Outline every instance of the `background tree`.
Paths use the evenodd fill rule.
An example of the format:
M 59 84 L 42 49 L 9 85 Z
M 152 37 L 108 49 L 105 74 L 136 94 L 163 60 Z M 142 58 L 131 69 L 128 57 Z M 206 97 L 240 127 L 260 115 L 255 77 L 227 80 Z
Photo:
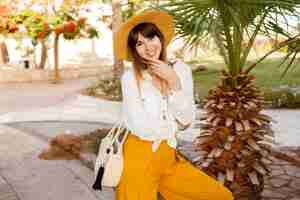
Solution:
M 16 23 L 12 20 L 11 15 L 11 14 L 14 10 L 15 9 L 7 4 L 8 3 L 3 2 L 0 5 L 0 64 L 4 64 L 8 62 L 9 62 L 9 58 L 7 44 L 6 46 L 5 40 L 8 35 L 16 33 L 18 31 L 18 27 Z
M 54 38 L 54 68 L 53 83 L 58 83 L 60 79 L 58 67 L 59 63 L 58 51 L 59 47 L 59 36 L 63 35 L 64 39 L 71 40 L 82 37 L 91 38 L 98 37 L 98 33 L 95 28 L 88 24 L 85 17 L 79 16 L 80 9 L 83 4 L 89 2 L 88 0 L 68 1 L 63 1 L 61 5 L 55 5 L 53 1 L 47 0 L 37 0 L 27 1 L 25 5 L 19 6 L 25 2 L 14 0 L 15 4 L 21 8 L 13 12 L 6 7 L 1 11 L 0 22 L 0 35 L 5 35 L 16 32 L 21 26 L 25 27 L 27 33 L 21 33 L 20 38 L 29 36 L 35 46 L 40 43 L 42 47 L 41 59 L 39 65 L 35 65 L 40 69 L 43 69 L 47 58 L 47 49 L 46 42 L 52 34 Z M 41 7 L 41 11 L 36 11 L 32 10 L 32 6 L 37 4 Z M 5 7 L 0 7 L 0 10 Z M 69 5 L 70 2 L 72 6 Z
M 47 51 L 48 49 L 46 43 L 50 34 L 51 34 L 51 30 L 48 21 L 47 15 L 33 11 L 29 9 L 24 9 L 14 16 L 14 20 L 17 24 L 22 25 L 26 28 L 26 35 L 29 36 L 32 41 L 32 44 L 36 47 L 40 42 L 41 46 L 41 55 L 39 64 L 35 64 L 36 60 L 35 58 L 34 61 L 35 68 L 40 69 L 44 69 L 47 59 Z
M 123 20 L 122 17 L 122 9 L 121 5 L 122 1 L 120 0 L 112 0 L 112 30 L 113 34 L 118 30 L 121 25 Z M 118 58 L 117 57 L 115 53 L 114 52 L 114 62 L 113 66 L 114 76 L 115 78 L 119 78 L 118 77 L 123 68 L 123 62 Z M 115 42 L 113 39 L 113 49 L 115 49 Z M 115 52 L 115 50 L 113 51 Z
M 255 85 L 255 77 L 249 73 L 260 62 L 276 51 L 288 45 L 294 46 L 284 58 L 281 65 L 287 63 L 283 76 L 293 64 L 299 51 L 299 46 L 295 45 L 299 40 L 299 35 L 293 35 L 293 18 L 299 16 L 297 9 L 300 5 L 300 1 L 292 0 L 202 0 L 176 0 L 161 7 L 167 10 L 174 16 L 176 23 L 176 29 L 179 37 L 184 37 L 188 45 L 195 46 L 202 40 L 208 37 L 213 37 L 224 59 L 225 65 L 219 85 L 209 93 L 204 107 L 207 113 L 201 117 L 202 127 L 200 135 L 194 142 L 199 156 L 192 161 L 209 174 L 225 184 L 234 192 L 236 199 L 259 199 L 264 183 L 262 178 L 270 172 L 268 165 L 272 160 L 269 155 L 273 142 L 273 132 L 270 127 L 271 118 L 261 113 L 262 109 L 263 97 L 260 91 Z M 256 37 L 261 34 L 274 39 L 279 35 L 285 39 L 256 62 L 248 62 L 249 54 Z
M 65 8 L 60 9 L 62 10 L 56 11 L 56 14 L 52 16 L 49 20 L 54 34 L 54 74 L 53 83 L 57 83 L 60 81 L 59 68 L 59 39 L 61 35 L 66 39 L 69 40 L 73 40 L 82 37 L 86 37 L 91 38 L 98 37 L 98 33 L 95 28 L 90 25 L 86 23 L 86 18 L 84 17 L 80 17 L 76 11 L 70 11 Z
M 123 18 L 126 19 L 130 18 L 131 17 L 137 13 L 138 12 L 145 8 L 146 6 L 147 1 L 143 0 L 128 0 L 127 4 L 122 7 L 125 7 L 123 12 Z M 155 5 L 154 3 L 153 5 Z M 149 1 L 148 2 L 149 4 Z

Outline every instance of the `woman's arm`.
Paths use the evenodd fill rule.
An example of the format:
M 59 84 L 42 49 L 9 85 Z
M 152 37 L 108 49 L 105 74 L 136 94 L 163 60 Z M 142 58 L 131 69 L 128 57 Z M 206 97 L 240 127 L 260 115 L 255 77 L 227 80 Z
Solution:
M 192 72 L 190 67 L 181 61 L 176 61 L 178 62 L 174 65 L 175 71 L 176 71 L 179 83 L 178 82 L 174 82 L 173 89 L 170 94 L 169 97 L 169 110 L 170 110 L 179 126 L 179 128 L 184 129 L 188 128 L 193 122 L 195 120 L 196 110 L 194 99 L 193 89 L 193 85 Z

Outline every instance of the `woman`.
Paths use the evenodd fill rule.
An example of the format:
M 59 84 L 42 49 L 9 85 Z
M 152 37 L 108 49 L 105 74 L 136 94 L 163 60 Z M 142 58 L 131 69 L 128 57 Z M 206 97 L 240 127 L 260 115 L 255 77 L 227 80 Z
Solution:
M 190 67 L 179 61 L 172 64 L 167 61 L 166 54 L 166 48 L 174 34 L 174 24 L 171 16 L 161 11 L 148 11 L 133 17 L 123 24 L 115 35 L 117 57 L 133 62 L 133 67 L 124 72 L 121 79 L 123 96 L 123 110 L 126 127 L 131 131 L 124 146 L 124 167 L 122 177 L 116 191 L 116 200 L 155 200 L 158 192 L 167 200 L 229 200 L 233 199 L 231 192 L 222 185 L 204 173 L 176 154 L 176 132 L 181 129 L 181 135 L 190 130 L 195 117 L 195 107 L 193 95 L 193 86 L 192 75 Z

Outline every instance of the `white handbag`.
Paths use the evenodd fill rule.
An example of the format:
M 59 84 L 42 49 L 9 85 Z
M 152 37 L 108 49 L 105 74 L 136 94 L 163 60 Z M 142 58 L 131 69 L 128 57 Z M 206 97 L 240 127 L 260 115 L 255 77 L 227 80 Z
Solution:
M 92 187 L 96 190 L 102 190 L 102 186 L 111 187 L 116 187 L 120 180 L 122 174 L 123 168 L 123 145 L 129 133 L 129 132 L 123 125 L 123 120 L 119 123 L 115 124 L 113 128 L 109 132 L 101 141 L 95 164 L 94 168 L 95 176 L 95 181 Z M 118 137 L 124 132 L 125 132 L 120 142 Z

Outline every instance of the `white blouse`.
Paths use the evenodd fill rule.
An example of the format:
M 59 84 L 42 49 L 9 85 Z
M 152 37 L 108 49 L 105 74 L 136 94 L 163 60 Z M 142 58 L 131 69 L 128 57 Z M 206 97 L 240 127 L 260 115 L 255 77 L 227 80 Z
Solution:
M 191 68 L 180 60 L 178 60 L 174 65 L 174 69 L 180 80 L 181 86 L 181 90 L 175 92 L 166 98 L 162 96 L 159 90 L 153 86 L 151 76 L 147 71 L 143 72 L 144 79 L 141 82 L 141 95 L 139 92 L 133 69 L 131 68 L 124 72 L 121 79 L 123 99 L 122 108 L 123 117 L 126 128 L 130 130 L 132 134 L 136 135 L 143 140 L 153 141 L 152 150 L 156 151 L 159 145 L 162 140 L 167 140 L 168 145 L 169 145 L 175 149 L 177 144 L 176 135 L 179 131 L 178 125 L 176 119 L 182 124 L 186 125 L 190 123 L 191 125 L 184 131 L 179 132 L 182 133 L 186 133 L 191 129 L 195 120 L 195 105 L 193 91 L 193 84 Z

